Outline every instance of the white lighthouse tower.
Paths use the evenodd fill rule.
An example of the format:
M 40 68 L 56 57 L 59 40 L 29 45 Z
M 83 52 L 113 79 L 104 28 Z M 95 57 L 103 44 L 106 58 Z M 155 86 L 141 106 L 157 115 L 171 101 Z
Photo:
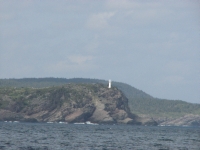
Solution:
M 111 88 L 111 80 L 109 80 L 108 88 Z

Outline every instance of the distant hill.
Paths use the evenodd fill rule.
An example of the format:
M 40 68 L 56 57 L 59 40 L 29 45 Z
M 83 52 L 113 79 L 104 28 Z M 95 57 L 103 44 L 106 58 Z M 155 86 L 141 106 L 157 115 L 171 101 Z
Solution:
M 149 95 L 144 92 L 133 87 L 129 85 L 124 83 L 114 82 L 113 85 L 119 88 L 125 95 L 129 100 L 129 106 L 131 110 L 132 113 L 140 115 L 145 115 L 153 117 L 170 117 L 175 118 L 183 116 L 187 114 L 195 114 L 200 115 L 200 104 L 195 104 L 186 102 L 179 100 L 171 100 L 155 98 Z
M 145 116 L 167 118 L 175 118 L 182 117 L 185 115 L 189 114 L 200 115 L 200 104 L 195 104 L 189 103 L 179 100 L 171 100 L 161 99 L 155 98 L 146 93 L 127 84 L 118 82 L 112 82 L 112 86 L 116 87 L 121 90 L 128 99 L 129 101 L 129 106 L 132 113 Z M 107 85 L 108 81 L 96 79 L 74 78 L 70 79 L 60 78 L 25 78 L 23 79 L 0 79 L 0 87 L 31 87 L 38 88 L 55 86 L 62 85 L 69 83 L 101 83 Z

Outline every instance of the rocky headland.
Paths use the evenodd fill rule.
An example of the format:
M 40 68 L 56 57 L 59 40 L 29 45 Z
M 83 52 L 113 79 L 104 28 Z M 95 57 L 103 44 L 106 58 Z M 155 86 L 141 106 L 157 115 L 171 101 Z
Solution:
M 67 85 L 53 87 L 41 88 L 1 88 L 0 95 L 0 121 L 17 121 L 40 122 L 59 122 L 59 121 L 71 123 L 85 122 L 88 121 L 95 123 L 104 124 L 122 124 L 145 125 L 157 125 L 157 122 L 150 118 L 143 118 L 138 116 L 131 113 L 128 104 L 128 100 L 121 91 L 114 87 L 110 89 L 106 86 L 102 84 L 65 84 Z

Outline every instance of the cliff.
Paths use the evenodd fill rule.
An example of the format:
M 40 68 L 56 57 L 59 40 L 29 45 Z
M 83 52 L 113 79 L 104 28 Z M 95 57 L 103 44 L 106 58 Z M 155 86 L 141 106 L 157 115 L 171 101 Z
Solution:
M 165 117 L 167 118 L 161 117 L 154 117 L 154 118 L 159 125 L 162 126 L 200 126 L 200 115 L 188 114 L 185 115 L 181 117 L 176 118 L 168 117 L 170 118 Z
M 158 125 L 155 121 L 151 119 L 144 119 L 132 114 L 128 106 L 128 99 L 124 96 L 122 92 L 116 88 L 108 89 L 105 85 L 101 84 L 65 84 L 67 85 L 53 87 L 43 88 L 0 88 L 0 120 L 24 121 L 53 122 L 63 121 L 68 123 L 83 122 L 90 121 L 96 123 L 123 123 L 127 124 L 148 125 Z

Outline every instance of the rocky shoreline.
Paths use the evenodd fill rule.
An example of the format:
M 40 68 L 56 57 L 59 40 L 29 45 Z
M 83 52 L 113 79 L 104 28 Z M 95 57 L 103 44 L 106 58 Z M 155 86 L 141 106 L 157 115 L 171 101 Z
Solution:
M 200 126 L 200 115 L 188 114 L 181 117 L 177 118 L 154 118 L 154 119 L 158 124 L 160 126 Z
M 63 86 L 43 88 L 39 89 L 35 88 L 7 88 L 1 89 L 0 94 L 0 121 L 9 121 L 32 122 L 59 122 L 76 123 L 80 123 L 90 121 L 91 123 L 104 124 L 130 124 L 134 125 L 163 126 L 200 126 L 200 115 L 194 114 L 186 114 L 178 118 L 155 117 L 144 115 L 136 115 L 131 113 L 128 103 L 128 99 L 121 91 L 114 87 L 110 89 L 102 84 L 67 84 Z
M 91 121 L 92 122 L 100 124 L 122 124 L 145 125 L 158 125 L 155 121 L 151 119 L 144 119 L 135 115 L 130 112 L 128 105 L 128 99 L 124 96 L 122 92 L 116 88 L 108 89 L 105 85 L 99 84 L 69 84 L 59 87 L 54 88 L 32 89 L 12 89 L 12 93 L 6 94 L 5 95 L 1 94 L 1 103 L 5 105 L 0 109 L 0 121 L 13 121 L 36 122 L 66 122 L 70 123 Z M 21 98 L 19 99 L 13 98 L 13 93 Z

